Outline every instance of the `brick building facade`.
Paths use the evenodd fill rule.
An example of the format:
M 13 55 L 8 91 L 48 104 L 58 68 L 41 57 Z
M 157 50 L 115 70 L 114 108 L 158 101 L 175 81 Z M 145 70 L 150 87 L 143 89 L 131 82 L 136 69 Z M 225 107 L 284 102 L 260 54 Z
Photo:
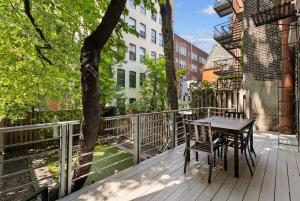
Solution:
M 268 24 L 256 27 L 251 16 L 252 15 L 257 12 L 257 2 L 252 0 L 244 0 L 244 14 L 243 21 L 244 25 L 243 48 L 244 53 L 243 57 L 244 61 L 244 69 L 243 90 L 247 90 L 250 95 L 249 107 L 251 108 L 252 114 L 258 114 L 257 125 L 258 129 L 263 130 L 276 130 L 278 125 L 278 79 L 280 79 L 281 71 L 281 38 L 278 25 Z M 270 6 L 275 2 L 270 0 L 262 0 L 259 5 L 262 9 Z
M 182 81 L 194 80 L 198 81 L 201 80 L 201 74 L 202 68 L 208 56 L 208 54 L 199 48 L 194 45 L 190 42 L 177 34 L 174 34 L 174 43 L 175 47 L 174 58 L 176 69 L 177 70 L 181 69 L 182 68 L 188 68 L 188 71 Z

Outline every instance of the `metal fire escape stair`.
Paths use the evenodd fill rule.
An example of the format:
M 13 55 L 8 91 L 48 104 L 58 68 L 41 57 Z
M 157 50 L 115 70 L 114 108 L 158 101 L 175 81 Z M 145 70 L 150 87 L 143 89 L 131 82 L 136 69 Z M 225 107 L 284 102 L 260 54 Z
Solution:
M 214 7 L 213 7 L 216 12 L 220 17 L 224 17 L 225 16 L 233 13 L 233 11 L 232 0 L 215 0 L 215 2 Z

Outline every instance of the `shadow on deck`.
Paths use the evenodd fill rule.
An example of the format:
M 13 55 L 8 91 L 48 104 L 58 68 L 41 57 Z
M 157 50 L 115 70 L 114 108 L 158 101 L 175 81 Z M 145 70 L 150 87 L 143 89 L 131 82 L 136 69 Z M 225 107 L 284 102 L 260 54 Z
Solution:
M 233 172 L 233 150 L 229 148 L 228 171 L 224 171 L 222 167 L 222 159 L 218 158 L 217 165 L 213 170 L 212 180 L 211 184 L 207 184 L 207 175 L 208 171 L 207 158 L 204 153 L 199 154 L 200 160 L 196 162 L 193 154 L 186 174 L 183 173 L 184 156 L 183 158 L 184 144 L 173 149 L 165 152 L 116 174 L 102 181 L 95 183 L 61 199 L 61 201 L 71 200 L 79 201 L 120 200 L 173 200 L 196 200 L 205 201 L 209 200 L 214 201 L 255 201 L 274 200 L 283 201 L 287 200 L 294 201 L 299 200 L 300 194 L 300 153 L 297 152 L 295 147 L 283 145 L 277 146 L 277 137 L 276 133 L 268 132 L 255 133 L 254 145 L 257 155 L 255 159 L 256 166 L 252 178 L 243 156 L 240 153 L 240 178 L 235 178 Z M 290 137 L 286 136 L 282 138 L 287 142 L 294 140 Z

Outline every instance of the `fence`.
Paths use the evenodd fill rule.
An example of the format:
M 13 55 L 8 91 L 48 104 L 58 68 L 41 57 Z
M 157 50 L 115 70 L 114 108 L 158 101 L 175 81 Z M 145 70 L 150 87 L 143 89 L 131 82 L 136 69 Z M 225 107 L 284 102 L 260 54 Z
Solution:
M 74 132 L 79 126 L 79 121 L 63 122 L 12 127 L 4 128 L 0 128 L 0 137 L 11 133 L 28 131 L 40 129 L 51 129 L 51 134 L 47 138 L 20 143 L 8 144 L 1 144 L 1 137 L 0 141 L 0 185 L 0 199 L 9 200 L 13 200 L 45 185 L 49 187 L 51 193 L 58 191 L 59 198 L 71 192 L 71 184 L 77 179 L 72 179 L 72 172 L 76 169 L 91 165 L 91 171 L 82 177 L 88 176 L 86 185 L 94 182 L 141 161 L 154 156 L 185 142 L 183 124 L 183 119 L 197 119 L 209 116 L 221 116 L 227 111 L 236 109 L 230 108 L 203 107 L 191 109 L 149 113 L 120 116 L 105 118 L 105 126 L 104 133 L 100 134 L 97 140 L 96 146 L 94 151 L 86 154 L 93 154 L 93 161 L 77 167 L 74 162 L 79 157 L 84 157 L 78 155 L 78 133 Z M 23 146 L 28 144 L 35 145 L 40 145 L 29 149 L 25 149 L 21 152 L 9 151 L 14 147 Z M 45 144 L 46 142 L 46 146 L 40 146 Z

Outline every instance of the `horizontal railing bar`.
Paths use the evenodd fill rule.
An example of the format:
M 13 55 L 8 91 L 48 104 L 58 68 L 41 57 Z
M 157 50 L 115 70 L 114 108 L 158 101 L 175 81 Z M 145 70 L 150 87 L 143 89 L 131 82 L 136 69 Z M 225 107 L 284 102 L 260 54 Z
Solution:
M 98 163 L 99 162 L 104 160 L 109 159 L 122 154 L 126 153 L 128 152 L 123 151 L 125 152 L 121 152 L 114 154 L 112 154 L 112 155 L 101 158 L 98 160 L 87 163 L 82 165 L 78 166 L 75 168 L 73 169 L 79 169 L 86 166 Z
M 50 128 L 67 124 L 71 124 L 73 125 L 78 124 L 81 122 L 74 120 L 76 121 L 67 121 L 63 122 L 47 123 L 41 124 L 27 125 L 11 127 L 8 127 L 0 128 L 0 133 L 7 133 L 20 131 L 31 130 L 47 128 Z
M 20 188 L 27 187 L 25 186 L 31 185 L 38 182 L 48 179 L 53 177 L 53 175 L 52 175 L 45 177 L 41 179 L 37 180 L 24 184 L 23 185 L 12 188 L 5 191 L 0 191 L 0 194 L 3 194 L 14 191 Z
M 25 142 L 18 143 L 6 145 L 4 145 L 4 148 L 8 148 L 12 147 L 21 146 L 25 145 L 38 143 L 52 141 L 60 139 L 62 137 L 56 137 L 54 138 L 49 138 L 41 140 L 37 140 Z
M 158 139 L 160 140 L 155 140 L 147 143 L 143 143 L 141 146 L 141 147 L 151 144 L 161 141 L 166 139 L 170 139 L 170 136 L 162 138 Z
M 128 157 L 126 158 L 121 160 L 117 162 L 111 164 L 111 165 L 98 169 L 100 170 L 90 172 L 86 174 L 76 178 L 72 180 L 73 182 L 80 179 L 96 173 L 98 173 L 105 169 L 109 168 L 113 166 L 123 162 L 127 160 L 132 159 L 132 157 Z
M 37 153 L 29 155 L 18 157 L 10 159 L 5 160 L 1 160 L 0 163 L 7 163 L 11 162 L 25 159 L 30 158 L 32 158 L 36 156 L 51 155 L 48 153 L 55 153 L 61 151 L 61 149 L 53 149 L 55 150 L 51 150 Z

